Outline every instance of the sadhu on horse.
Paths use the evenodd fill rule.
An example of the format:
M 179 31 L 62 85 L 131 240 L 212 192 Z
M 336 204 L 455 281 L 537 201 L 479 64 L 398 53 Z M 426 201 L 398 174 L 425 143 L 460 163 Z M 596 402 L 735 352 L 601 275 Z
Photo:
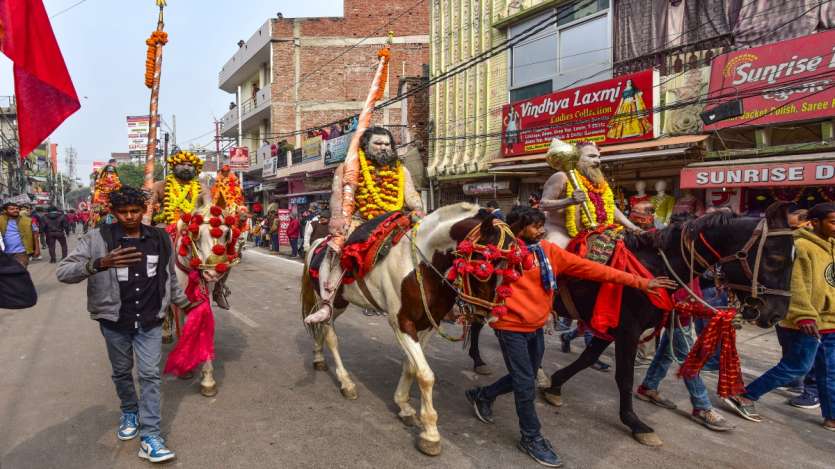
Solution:
M 580 256 L 646 277 L 672 276 L 689 295 L 688 300 L 674 304 L 669 295 L 648 296 L 632 289 L 622 290 L 611 284 L 599 284 L 568 277 L 558 279 L 559 294 L 554 308 L 560 315 L 584 321 L 596 336 L 576 361 L 552 374 L 550 387 L 543 392 L 546 401 L 555 406 L 562 406 L 562 386 L 578 372 L 594 364 L 611 342 L 616 344 L 616 379 L 620 395 L 620 419 L 631 431 L 635 439 L 646 445 L 660 445 L 661 441 L 652 429 L 639 419 L 631 406 L 635 355 L 642 333 L 650 328 L 659 332 L 673 311 L 712 318 L 710 323 L 694 346 L 681 372 L 684 376 L 694 377 L 721 342 L 719 394 L 725 396 L 736 394 L 743 386 L 732 324 L 735 309 L 715 311 L 699 300 L 689 287 L 693 280 L 708 271 L 722 271 L 716 281 L 737 295 L 743 317 L 754 320 L 762 327 L 770 327 L 787 314 L 793 243 L 785 204 L 776 204 L 769 208 L 764 219 L 741 217 L 723 210 L 686 222 L 675 223 L 663 229 L 644 232 L 633 226 L 614 205 L 610 188 L 601 171 L 599 151 L 592 143 L 574 146 L 555 139 L 549 150 L 548 161 L 558 171 L 545 184 L 541 206 L 548 214 L 548 236 Z
M 213 377 L 214 339 L 214 322 L 208 291 L 212 291 L 219 306 L 227 308 L 225 282 L 231 268 L 240 261 L 241 218 L 242 196 L 236 180 L 225 167 L 213 189 L 198 177 L 204 163 L 192 152 L 180 151 L 168 158 L 169 174 L 165 180 L 156 182 L 153 187 L 152 202 L 157 211 L 154 220 L 169 233 L 176 251 L 176 275 L 190 300 L 201 303 L 188 316 L 177 344 L 169 356 L 164 372 L 187 377 L 195 367 L 202 364 L 201 394 L 212 397 L 218 391 Z M 167 335 L 172 336 L 171 328 L 180 330 L 180 313 L 175 309 L 169 317 Z

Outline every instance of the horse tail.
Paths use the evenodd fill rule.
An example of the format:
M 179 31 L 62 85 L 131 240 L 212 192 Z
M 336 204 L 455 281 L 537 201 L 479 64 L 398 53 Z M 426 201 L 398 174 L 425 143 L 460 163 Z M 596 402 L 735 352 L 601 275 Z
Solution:
M 302 319 L 303 319 L 313 312 L 317 304 L 316 291 L 310 273 L 308 265 L 308 260 L 311 256 L 308 255 L 304 263 L 300 296 Z M 310 334 L 318 341 L 324 333 L 324 329 L 321 323 L 313 324 L 308 324 L 303 322 L 308 333 Z

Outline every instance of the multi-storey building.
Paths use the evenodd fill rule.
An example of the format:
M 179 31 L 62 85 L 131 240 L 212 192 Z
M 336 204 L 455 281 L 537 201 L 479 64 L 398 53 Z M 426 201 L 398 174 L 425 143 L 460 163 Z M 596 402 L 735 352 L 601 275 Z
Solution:
M 239 42 L 239 49 L 219 72 L 219 88 L 233 95 L 230 109 L 222 119 L 220 132 L 224 138 L 233 138 L 250 151 L 250 179 L 262 181 L 260 188 L 273 194 L 267 202 L 276 202 L 283 207 L 292 205 L 300 208 L 316 200 L 328 200 L 334 166 L 342 159 L 328 154 L 328 140 L 336 134 L 333 130 L 339 127 L 339 133 L 350 129 L 351 118 L 361 110 L 374 72 L 377 51 L 387 42 L 391 31 L 392 53 L 389 77 L 384 100 L 422 84 L 428 67 L 428 1 L 408 0 L 345 0 L 343 16 L 322 18 L 270 18 L 246 41 Z M 399 101 L 376 112 L 373 119 L 374 124 L 389 126 L 401 146 L 420 139 L 428 117 L 428 106 L 418 93 L 406 100 Z M 424 142 L 411 146 L 423 149 Z M 418 150 L 412 160 L 420 161 Z

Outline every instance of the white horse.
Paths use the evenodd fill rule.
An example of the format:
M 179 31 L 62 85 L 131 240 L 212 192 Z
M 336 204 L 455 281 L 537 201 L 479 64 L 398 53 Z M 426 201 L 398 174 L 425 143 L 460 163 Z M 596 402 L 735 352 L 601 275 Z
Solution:
M 479 306 L 494 304 L 496 287 L 501 281 L 501 276 L 496 274 L 472 283 L 472 290 L 463 295 L 443 279 L 456 258 L 455 249 L 465 237 L 484 244 L 491 243 L 504 250 L 517 249 L 516 241 L 506 225 L 472 204 L 461 203 L 442 208 L 428 215 L 381 260 L 364 278 L 366 293 L 362 291 L 359 281 L 341 286 L 335 299 L 333 315 L 334 320 L 346 309 L 349 303 L 365 308 L 386 311 L 397 342 L 405 353 L 400 379 L 394 394 L 394 400 L 400 409 L 398 416 L 408 426 L 423 425 L 417 446 L 420 451 L 428 455 L 438 455 L 441 451 L 441 438 L 437 428 L 437 413 L 433 405 L 432 392 L 435 378 L 422 348 L 433 334 L 436 325 L 450 312 L 456 301 L 463 296 Z M 342 394 L 349 399 L 357 399 L 356 386 L 344 366 L 339 352 L 337 335 L 332 325 L 324 323 L 312 326 L 314 341 L 314 369 L 322 371 L 328 370 L 322 351 L 324 342 L 332 353 Z M 307 252 L 302 283 L 302 317 L 316 310 L 319 290 L 310 274 L 308 267 L 316 249 L 324 240 L 320 240 Z M 416 377 L 421 397 L 420 419 L 409 402 L 411 385 Z M 503 258 L 488 261 L 498 269 L 503 269 L 507 263 Z

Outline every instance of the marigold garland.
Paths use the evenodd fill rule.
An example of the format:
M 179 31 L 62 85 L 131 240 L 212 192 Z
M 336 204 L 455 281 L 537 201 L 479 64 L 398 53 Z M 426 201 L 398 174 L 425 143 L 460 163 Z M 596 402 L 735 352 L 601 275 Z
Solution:
M 181 184 L 172 173 L 166 177 L 165 190 L 165 196 L 164 209 L 155 217 L 155 221 L 170 224 L 174 223 L 179 219 L 181 214 L 193 212 L 197 204 L 200 193 L 200 185 L 196 178 L 185 184 Z
M 211 190 L 212 199 L 214 204 L 218 204 L 221 196 L 225 202 L 226 206 L 242 206 L 244 202 L 242 190 L 238 182 L 238 178 L 230 171 L 228 166 L 224 166 Z
M 367 220 L 387 212 L 401 210 L 404 204 L 405 190 L 405 173 L 402 166 L 398 160 L 393 169 L 389 164 L 377 168 L 369 164 L 363 151 L 359 149 L 358 153 L 362 177 L 357 192 L 358 211 L 362 217 Z
M 146 41 L 147 48 L 146 61 L 145 82 L 146 88 L 152 88 L 156 70 L 156 56 L 157 48 L 165 45 L 168 41 L 168 36 L 166 32 L 162 31 L 154 31 Z
M 615 211 L 614 195 L 608 183 L 604 180 L 601 184 L 596 185 L 580 173 L 575 171 L 576 176 L 584 190 L 590 203 L 588 205 L 591 216 L 595 219 L 597 223 L 613 224 Z M 566 226 L 569 236 L 573 238 L 580 232 L 576 222 L 577 205 L 569 205 L 566 209 Z M 580 210 L 581 220 L 584 229 L 590 228 L 592 224 L 584 211 Z M 574 193 L 573 187 L 570 183 L 566 185 L 566 194 L 568 198 L 572 197 Z

